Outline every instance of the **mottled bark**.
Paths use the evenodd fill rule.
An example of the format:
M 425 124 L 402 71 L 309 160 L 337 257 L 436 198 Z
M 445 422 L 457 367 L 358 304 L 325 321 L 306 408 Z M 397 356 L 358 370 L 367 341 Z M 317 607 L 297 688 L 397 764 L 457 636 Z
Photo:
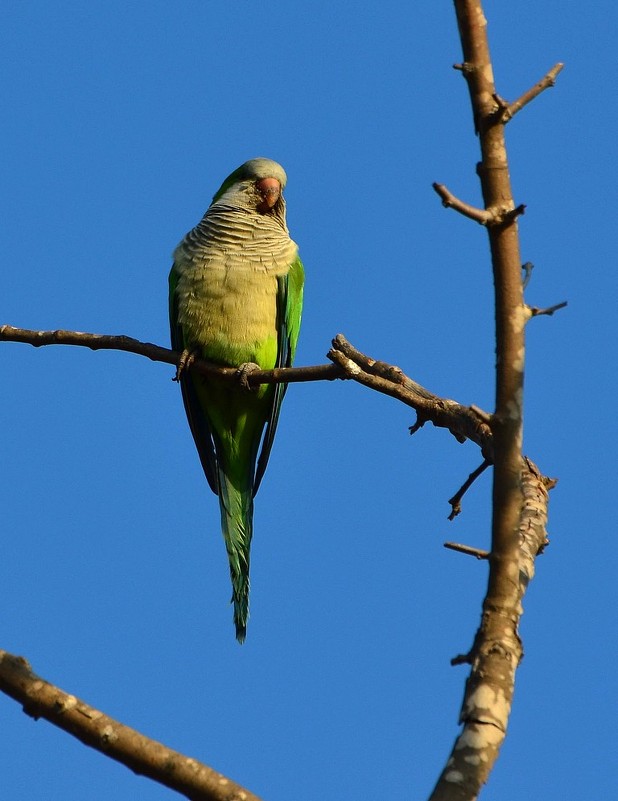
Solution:
M 193 801 L 261 801 L 258 797 L 247 791 L 226 777 L 194 759 L 172 750 L 160 743 L 145 737 L 135 730 L 115 720 L 34 674 L 25 659 L 0 650 L 0 690 L 22 704 L 25 713 L 36 719 L 43 718 L 76 737 L 85 744 L 125 765 L 136 773 L 150 778 L 178 792 Z
M 533 573 L 534 559 L 545 543 L 547 489 L 550 484 L 522 455 L 525 345 L 525 325 L 533 313 L 524 303 L 517 220 L 526 207 L 515 204 L 511 187 L 503 125 L 528 102 L 550 84 L 562 65 L 557 65 L 549 75 L 513 105 L 506 104 L 496 92 L 483 10 L 479 0 L 454 0 L 464 59 L 458 67 L 468 82 L 475 130 L 479 137 L 481 160 L 477 166 L 485 208 L 477 210 L 457 198 L 441 184 L 433 185 L 445 205 L 486 226 L 491 254 L 495 292 L 496 390 L 495 410 L 489 422 L 493 440 L 493 517 L 488 586 L 479 627 L 469 654 L 455 661 L 471 663 L 460 716 L 463 726 L 431 797 L 431 801 L 469 801 L 476 798 L 493 767 L 506 733 L 514 692 L 515 672 L 524 652 L 518 632 L 522 598 Z

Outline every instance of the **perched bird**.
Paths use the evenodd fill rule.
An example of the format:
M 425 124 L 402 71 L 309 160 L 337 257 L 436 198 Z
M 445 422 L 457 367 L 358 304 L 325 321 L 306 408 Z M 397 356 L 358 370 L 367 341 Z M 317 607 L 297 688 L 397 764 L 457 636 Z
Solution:
M 174 349 L 220 365 L 236 367 L 245 375 L 256 365 L 263 370 L 293 365 L 301 319 L 304 273 L 297 246 L 289 236 L 283 192 L 287 178 L 280 164 L 262 157 L 245 162 L 224 181 L 201 221 L 186 235 L 174 252 L 174 262 L 169 276 L 171 341 Z M 248 615 L 250 546 L 252 537 L 253 499 L 263 477 L 273 442 L 286 384 L 261 385 L 252 390 L 220 378 L 207 378 L 189 369 L 179 369 L 179 379 L 188 420 L 208 484 L 219 497 L 222 530 L 228 555 L 233 592 L 234 620 L 238 642 L 244 642 Z

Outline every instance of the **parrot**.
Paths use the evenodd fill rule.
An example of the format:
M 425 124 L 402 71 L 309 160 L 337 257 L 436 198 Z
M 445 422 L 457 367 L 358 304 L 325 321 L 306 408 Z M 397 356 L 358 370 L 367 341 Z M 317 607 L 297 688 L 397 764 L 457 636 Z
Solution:
M 247 377 L 251 370 L 293 366 L 300 328 L 303 300 L 304 272 L 297 245 L 290 237 L 286 221 L 286 206 L 283 193 L 288 178 L 281 164 L 266 158 L 254 158 L 241 165 L 224 180 L 200 222 L 187 233 L 175 250 L 169 278 L 169 310 L 172 348 L 183 354 L 177 374 L 188 422 L 207 482 L 219 500 L 221 528 L 227 552 L 232 586 L 233 617 L 238 643 L 245 641 L 249 608 L 249 580 L 250 548 L 253 530 L 253 500 L 262 481 L 272 447 L 286 384 L 262 384 L 250 390 Z M 218 377 L 207 377 L 190 369 L 190 359 L 197 357 L 222 366 L 238 368 L 239 380 L 234 382 Z

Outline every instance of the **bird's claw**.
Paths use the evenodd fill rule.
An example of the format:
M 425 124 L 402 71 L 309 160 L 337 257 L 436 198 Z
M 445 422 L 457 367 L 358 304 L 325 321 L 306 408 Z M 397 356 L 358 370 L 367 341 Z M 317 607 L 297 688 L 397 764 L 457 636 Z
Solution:
M 249 376 L 253 373 L 261 370 L 260 366 L 252 362 L 248 362 L 239 366 L 236 372 L 236 376 L 242 388 L 247 391 L 256 391 L 258 386 L 252 387 L 249 382 Z
M 195 353 L 192 352 L 185 348 L 182 352 L 177 368 L 176 373 L 173 379 L 174 381 L 179 382 L 184 371 L 191 366 L 192 363 L 195 359 Z

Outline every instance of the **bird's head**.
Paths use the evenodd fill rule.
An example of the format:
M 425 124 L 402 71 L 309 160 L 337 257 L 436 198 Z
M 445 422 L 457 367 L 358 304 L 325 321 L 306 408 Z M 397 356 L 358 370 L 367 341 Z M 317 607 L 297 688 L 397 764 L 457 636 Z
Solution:
M 243 208 L 263 215 L 267 214 L 275 216 L 285 222 L 285 202 L 283 196 L 283 190 L 287 181 L 287 176 L 281 165 L 272 160 L 264 158 L 255 158 L 246 162 L 227 177 L 213 198 L 213 205 L 219 203 Z

